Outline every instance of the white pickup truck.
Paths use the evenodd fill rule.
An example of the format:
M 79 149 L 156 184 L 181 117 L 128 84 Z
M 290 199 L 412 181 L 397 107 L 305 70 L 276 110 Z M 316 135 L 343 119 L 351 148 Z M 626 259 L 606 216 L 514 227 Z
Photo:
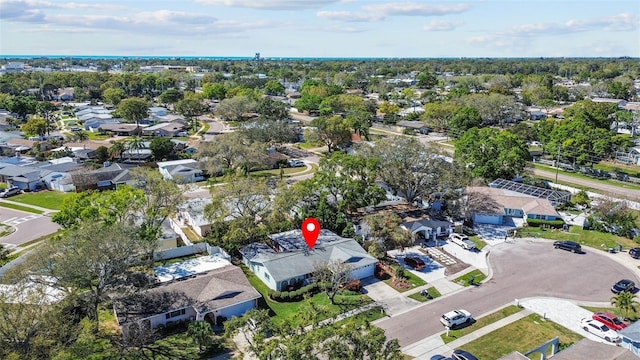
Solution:
M 474 249 L 475 247 L 475 243 L 469 239 L 466 235 L 455 233 L 453 233 L 449 235 L 449 241 L 460 246 L 465 249 L 470 250 Z

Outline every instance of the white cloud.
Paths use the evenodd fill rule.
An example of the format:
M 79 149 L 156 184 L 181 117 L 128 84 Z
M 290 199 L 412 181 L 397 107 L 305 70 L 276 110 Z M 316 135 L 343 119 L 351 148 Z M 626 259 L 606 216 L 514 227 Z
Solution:
M 315 14 L 319 17 L 329 20 L 337 21 L 352 22 L 369 22 L 382 20 L 384 17 L 380 15 L 372 13 L 359 13 L 347 11 L 320 11 Z
M 290 10 L 307 9 L 324 7 L 324 6 L 340 2 L 340 0 L 195 0 L 196 2 L 208 5 L 232 7 L 247 8 L 266 10 Z
M 363 10 L 389 16 L 439 16 L 451 14 L 461 13 L 469 9 L 469 4 L 455 4 L 451 5 L 437 4 L 430 4 L 410 2 L 397 3 L 392 2 L 388 3 L 362 6 Z
M 524 36 L 533 36 L 549 34 L 563 34 L 598 30 L 605 31 L 632 31 L 640 29 L 640 14 L 626 13 L 623 13 L 613 16 L 589 19 L 585 20 L 570 20 L 563 23 L 546 23 L 530 24 L 514 27 L 502 33 L 503 35 Z
M 469 4 L 440 5 L 409 2 L 404 2 L 400 3 L 385 3 L 361 6 L 362 11 L 320 11 L 315 15 L 329 20 L 349 22 L 371 22 L 384 20 L 389 17 L 396 16 L 420 16 L 424 17 L 437 16 L 460 13 L 469 9 Z
M 458 27 L 458 26 L 462 25 L 462 22 L 458 22 L 441 20 L 434 20 L 424 25 L 423 30 L 426 31 L 451 31 Z

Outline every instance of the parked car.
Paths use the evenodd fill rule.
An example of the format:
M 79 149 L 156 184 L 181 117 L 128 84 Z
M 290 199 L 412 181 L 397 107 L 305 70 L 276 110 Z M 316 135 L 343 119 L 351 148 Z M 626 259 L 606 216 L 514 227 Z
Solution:
M 475 248 L 475 243 L 469 239 L 466 235 L 455 233 L 453 233 L 449 235 L 449 241 L 460 246 L 465 249 L 470 250 Z
M 640 247 L 636 247 L 629 250 L 629 254 L 632 258 L 636 259 L 640 259 Z
M 5 198 L 15 195 L 19 194 L 21 191 L 18 187 L 14 186 L 13 186 L 6 189 L 5 189 L 1 192 L 0 193 L 0 197 Z
M 633 292 L 635 289 L 635 284 L 632 280 L 626 279 L 622 279 L 612 286 L 611 291 L 616 294 L 617 294 L 621 292 Z
M 451 360 L 453 359 L 449 357 L 445 357 L 444 355 L 434 355 L 429 359 L 432 360 Z
M 478 360 L 478 358 L 474 355 L 464 350 L 457 349 L 459 350 L 454 350 L 452 357 L 455 360 Z
M 584 330 L 595 335 L 604 339 L 609 342 L 619 342 L 621 339 L 618 333 L 598 321 L 591 319 L 582 319 L 581 324 Z
M 464 324 L 470 322 L 472 318 L 471 314 L 465 310 L 462 309 L 458 310 L 454 310 L 442 315 L 439 321 L 445 326 L 451 328 L 455 326 Z
M 555 249 L 561 249 L 573 252 L 574 253 L 580 253 L 582 252 L 581 245 L 576 242 L 572 241 L 555 241 L 553 244 Z
M 306 165 L 301 160 L 295 159 L 290 159 L 288 162 L 289 167 L 303 167 Z
M 417 257 L 416 257 L 409 256 L 404 258 L 404 262 L 409 266 L 413 267 L 415 270 L 419 270 L 423 269 L 426 265 L 423 260 Z
M 592 319 L 600 322 L 606 325 L 611 329 L 618 331 L 623 329 L 627 327 L 627 324 L 623 322 L 612 313 L 597 312 L 592 315 Z
M 71 127 L 70 130 L 74 132 L 77 132 L 83 130 L 79 127 Z

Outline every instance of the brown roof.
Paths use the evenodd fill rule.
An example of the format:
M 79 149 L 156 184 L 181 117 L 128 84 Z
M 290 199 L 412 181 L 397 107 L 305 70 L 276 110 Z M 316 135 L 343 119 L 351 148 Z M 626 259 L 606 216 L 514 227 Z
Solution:
M 143 319 L 158 314 L 166 313 L 171 310 L 193 306 L 198 312 L 203 313 L 223 308 L 250 300 L 260 298 L 261 294 L 253 288 L 240 268 L 232 265 L 207 272 L 165 283 L 146 291 L 142 297 L 124 300 L 116 305 L 119 320 L 121 323 L 129 321 Z
M 504 208 L 521 209 L 527 213 L 542 215 L 551 215 L 559 217 L 559 214 L 547 199 L 542 199 L 531 196 L 525 195 L 502 189 L 487 187 L 469 187 L 466 193 L 471 194 L 475 193 L 480 195 L 489 197 L 494 203 L 491 210 L 500 211 L 495 207 L 500 206 Z
M 35 141 L 26 139 L 18 138 L 14 138 L 16 139 L 12 139 L 7 142 L 8 145 L 20 145 L 24 146 L 33 147 L 34 144 L 38 142 L 39 141 Z
M 624 348 L 610 345 L 586 339 L 582 339 L 573 345 L 553 356 L 553 360 L 564 360 L 587 359 L 610 360 L 638 360 L 638 357 L 633 354 L 628 350 Z

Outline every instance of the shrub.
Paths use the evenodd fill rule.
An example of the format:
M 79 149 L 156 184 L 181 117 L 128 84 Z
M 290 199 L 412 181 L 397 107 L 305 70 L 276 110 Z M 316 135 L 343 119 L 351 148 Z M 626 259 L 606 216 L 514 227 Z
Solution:
M 360 292 L 362 288 L 362 284 L 360 280 L 358 279 L 353 279 L 346 283 L 345 288 L 350 291 L 356 292 Z
M 555 228 L 560 228 L 564 225 L 564 221 L 562 220 L 547 220 L 535 219 L 527 218 L 527 224 L 530 226 L 539 227 L 544 225 L 549 226 Z
M 402 279 L 406 278 L 405 269 L 401 266 L 397 266 L 395 269 L 395 275 L 398 279 Z

